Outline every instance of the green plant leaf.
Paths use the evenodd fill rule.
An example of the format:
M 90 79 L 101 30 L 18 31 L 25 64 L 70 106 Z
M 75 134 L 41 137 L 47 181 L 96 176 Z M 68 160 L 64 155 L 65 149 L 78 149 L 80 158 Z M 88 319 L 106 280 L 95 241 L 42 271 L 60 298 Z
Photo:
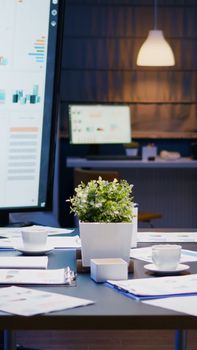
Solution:
M 86 186 L 82 181 L 75 189 L 75 194 L 70 198 L 66 201 L 70 202 L 70 206 L 71 212 L 78 216 L 79 220 L 83 222 L 132 222 L 133 214 L 134 203 L 133 199 L 132 194 L 133 185 L 128 183 L 126 180 L 120 180 L 120 182 L 116 179 L 110 182 L 102 179 L 100 176 L 97 180 L 93 180 L 89 181 Z

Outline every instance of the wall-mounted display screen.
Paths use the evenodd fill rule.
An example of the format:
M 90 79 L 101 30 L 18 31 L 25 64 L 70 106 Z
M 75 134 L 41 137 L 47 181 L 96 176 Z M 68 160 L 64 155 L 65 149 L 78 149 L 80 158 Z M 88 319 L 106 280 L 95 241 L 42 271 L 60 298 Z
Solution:
M 98 104 L 94 105 L 69 105 L 69 113 L 70 135 L 70 143 L 75 144 L 111 144 L 115 143 L 119 144 L 131 142 L 131 128 L 130 111 L 129 106 L 125 105 L 119 105 Z

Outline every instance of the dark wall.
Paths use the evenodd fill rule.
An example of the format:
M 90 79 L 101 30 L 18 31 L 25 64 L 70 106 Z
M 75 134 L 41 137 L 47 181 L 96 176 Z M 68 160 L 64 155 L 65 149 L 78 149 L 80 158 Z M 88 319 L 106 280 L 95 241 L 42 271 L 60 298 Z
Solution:
M 87 151 L 87 147 L 73 146 L 69 145 L 68 134 L 67 105 L 70 102 L 116 102 L 129 104 L 131 111 L 131 121 L 134 139 L 138 140 L 143 145 L 152 140 L 157 144 L 159 150 L 163 149 L 180 151 L 181 155 L 186 156 L 191 155 L 191 143 L 195 140 L 197 131 L 196 96 L 197 64 L 197 1 L 191 0 L 164 0 L 158 1 L 158 29 L 162 29 L 175 54 L 176 66 L 167 68 L 157 68 L 137 67 L 136 62 L 138 50 L 145 39 L 149 30 L 153 28 L 153 0 L 66 0 L 61 89 L 61 107 L 60 172 L 60 223 L 64 226 L 72 225 L 72 220 L 65 203 L 65 199 L 72 193 L 72 170 L 66 168 L 65 159 L 67 155 L 84 155 Z

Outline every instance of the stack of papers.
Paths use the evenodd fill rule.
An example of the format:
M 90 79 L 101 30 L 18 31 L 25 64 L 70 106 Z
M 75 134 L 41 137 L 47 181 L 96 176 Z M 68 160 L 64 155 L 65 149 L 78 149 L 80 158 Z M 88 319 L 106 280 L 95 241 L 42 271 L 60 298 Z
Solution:
M 159 298 L 164 298 L 173 296 L 182 296 L 197 295 L 197 273 L 192 275 L 176 276 L 165 277 L 151 278 L 138 279 L 117 281 L 110 280 L 105 284 L 117 291 L 131 298 L 138 300 L 154 299 Z
M 63 284 L 65 285 L 72 286 L 76 285 L 76 277 L 74 272 L 68 267 L 64 269 L 51 269 L 47 270 L 31 269 L 32 270 L 26 269 L 0 269 L 0 284 L 29 284 L 52 285 L 50 284 L 57 285 Z
M 140 301 L 146 304 L 188 314 L 195 316 L 197 316 L 196 304 L 197 302 L 197 274 L 190 275 L 149 278 L 120 281 L 115 281 L 109 280 L 106 284 L 107 286 L 124 295 L 135 300 Z M 146 247 L 144 248 L 130 249 L 130 257 L 152 263 L 152 247 Z M 190 262 L 197 261 L 197 252 L 189 250 L 182 249 L 181 256 L 181 262 Z M 189 237 L 185 238 L 189 241 Z

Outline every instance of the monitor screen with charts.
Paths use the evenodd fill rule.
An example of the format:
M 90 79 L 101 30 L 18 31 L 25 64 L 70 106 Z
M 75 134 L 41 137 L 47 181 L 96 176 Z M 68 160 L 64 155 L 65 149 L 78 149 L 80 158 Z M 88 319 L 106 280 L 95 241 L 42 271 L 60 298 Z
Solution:
M 44 210 L 49 208 L 53 179 L 55 144 L 58 103 L 59 79 L 62 25 L 63 1 L 53 0 L 7 0 L 2 3 L 0 14 L 0 40 L 1 44 L 0 51 L 0 165 L 0 226 L 2 223 L 1 218 L 10 211 L 21 211 Z
M 129 106 L 125 105 L 109 104 L 102 104 L 88 105 L 82 104 L 80 105 L 74 104 L 69 106 L 69 113 L 70 135 L 70 143 L 75 144 L 122 144 L 127 143 L 131 141 L 131 129 L 130 110 Z

